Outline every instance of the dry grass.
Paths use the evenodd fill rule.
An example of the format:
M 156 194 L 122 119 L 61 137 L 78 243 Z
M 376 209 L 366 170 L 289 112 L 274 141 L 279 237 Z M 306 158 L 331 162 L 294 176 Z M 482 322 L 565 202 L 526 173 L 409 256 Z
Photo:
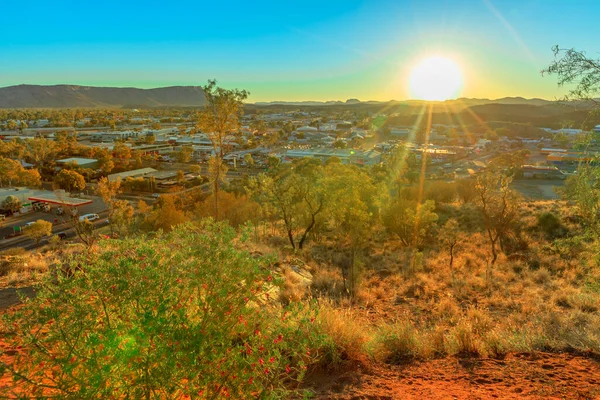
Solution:
M 40 281 L 44 275 L 48 273 L 52 265 L 59 263 L 59 260 L 64 259 L 75 253 L 82 251 L 82 246 L 75 245 L 69 246 L 61 246 L 57 251 L 44 251 L 43 247 L 39 250 L 27 251 L 21 248 L 15 248 L 3 251 L 0 255 L 0 287 L 18 287 L 32 285 Z
M 315 322 L 317 327 L 329 339 L 327 342 L 328 346 L 322 350 L 320 366 L 325 369 L 336 369 L 341 367 L 347 361 L 365 361 L 366 346 L 371 336 L 370 328 L 364 324 L 365 321 L 356 314 L 356 312 L 350 309 L 342 309 L 338 307 L 334 307 L 330 302 L 326 302 L 320 305 L 319 313 Z
M 422 271 L 405 271 L 402 267 L 404 251 L 399 243 L 389 240 L 374 244 L 374 249 L 364 261 L 366 272 L 354 308 L 370 310 L 369 318 L 375 327 L 366 346 L 371 356 L 380 361 L 398 363 L 413 359 L 437 357 L 454 354 L 487 357 L 493 357 L 514 351 L 555 350 L 575 349 L 600 353 L 600 259 L 595 241 L 577 237 L 583 233 L 573 218 L 567 218 L 573 212 L 562 203 L 542 202 L 538 204 L 528 204 L 523 208 L 522 229 L 528 245 L 526 250 L 506 256 L 502 253 L 492 271 L 491 280 L 485 274 L 491 256 L 486 236 L 473 232 L 456 250 L 453 272 L 449 267 L 449 258 L 446 251 L 432 247 L 425 250 Z M 565 239 L 548 239 L 537 227 L 537 214 L 547 211 L 561 215 L 561 221 L 572 236 Z M 336 270 L 324 269 L 316 273 L 313 285 L 322 296 L 337 298 L 341 294 L 333 289 L 342 282 Z

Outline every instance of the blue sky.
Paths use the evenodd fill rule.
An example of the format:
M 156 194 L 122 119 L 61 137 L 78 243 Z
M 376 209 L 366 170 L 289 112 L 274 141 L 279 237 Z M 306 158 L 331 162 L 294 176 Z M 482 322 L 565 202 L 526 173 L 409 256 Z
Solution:
M 281 100 L 319 100 L 357 98 L 364 100 L 406 99 L 411 97 L 407 83 L 412 68 L 419 60 L 432 55 L 442 55 L 456 61 L 463 71 L 464 83 L 460 96 L 492 98 L 514 96 L 553 98 L 562 95 L 553 77 L 541 78 L 539 71 L 552 60 L 551 46 L 576 47 L 596 56 L 600 50 L 596 28 L 600 14 L 600 0 L 436 0 L 254 1 L 102 1 L 35 1 L 5 3 L 0 28 L 0 86 L 19 84 L 54 84 L 63 83 L 102 86 L 156 87 L 174 85 L 200 85 L 214 77 L 224 86 L 248 89 L 251 93 L 250 101 Z

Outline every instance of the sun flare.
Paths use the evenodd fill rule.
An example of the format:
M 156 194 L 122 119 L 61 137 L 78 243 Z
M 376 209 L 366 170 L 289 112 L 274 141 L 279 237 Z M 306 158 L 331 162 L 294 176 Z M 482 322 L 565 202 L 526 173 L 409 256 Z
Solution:
M 414 67 L 411 74 L 409 83 L 411 96 L 416 99 L 441 101 L 457 97 L 462 87 L 463 81 L 462 72 L 458 64 L 449 58 L 438 56 L 434 56 L 422 60 Z

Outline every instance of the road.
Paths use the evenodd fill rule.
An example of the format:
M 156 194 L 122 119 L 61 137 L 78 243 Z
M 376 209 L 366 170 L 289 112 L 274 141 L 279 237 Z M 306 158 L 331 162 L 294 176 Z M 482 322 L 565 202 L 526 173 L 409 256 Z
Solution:
M 15 227 L 22 227 L 29 222 L 34 222 L 40 219 L 54 223 L 53 229 L 53 233 L 72 231 L 66 221 L 70 218 L 66 215 L 56 216 L 56 206 L 54 206 L 50 213 L 38 211 L 32 211 L 24 215 L 9 217 L 4 221 L 0 230 L 0 250 L 12 247 L 21 247 L 32 248 L 36 246 L 33 241 L 23 236 L 12 238 L 6 238 L 6 236 L 13 233 Z M 79 215 L 94 213 L 101 215 L 101 221 L 104 221 L 107 214 L 105 205 L 99 197 L 91 197 L 92 203 L 80 207 Z
M 10 248 L 21 247 L 27 250 L 31 250 L 37 247 L 36 242 L 24 236 L 20 236 L 15 238 L 5 239 L 0 241 L 0 251 L 5 250 Z M 75 231 L 72 225 L 66 222 L 62 222 L 53 226 L 52 233 L 55 234 L 62 233 L 66 234 L 66 238 L 74 238 L 76 235 Z M 94 229 L 98 229 L 100 227 L 108 225 L 107 219 L 108 211 L 99 212 L 100 219 L 93 222 Z M 40 246 L 47 244 L 50 237 L 45 237 L 40 242 Z

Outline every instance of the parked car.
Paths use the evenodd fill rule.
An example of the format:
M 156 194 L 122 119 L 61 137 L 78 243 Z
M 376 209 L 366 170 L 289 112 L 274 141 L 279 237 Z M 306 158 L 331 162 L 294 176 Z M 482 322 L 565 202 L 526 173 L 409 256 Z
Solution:
M 100 218 L 98 214 L 86 214 L 79 217 L 79 221 L 82 222 L 86 220 L 87 220 L 90 222 L 97 220 Z
M 67 233 L 63 232 L 61 232 L 56 235 L 58 236 L 60 240 L 63 240 L 67 238 Z

